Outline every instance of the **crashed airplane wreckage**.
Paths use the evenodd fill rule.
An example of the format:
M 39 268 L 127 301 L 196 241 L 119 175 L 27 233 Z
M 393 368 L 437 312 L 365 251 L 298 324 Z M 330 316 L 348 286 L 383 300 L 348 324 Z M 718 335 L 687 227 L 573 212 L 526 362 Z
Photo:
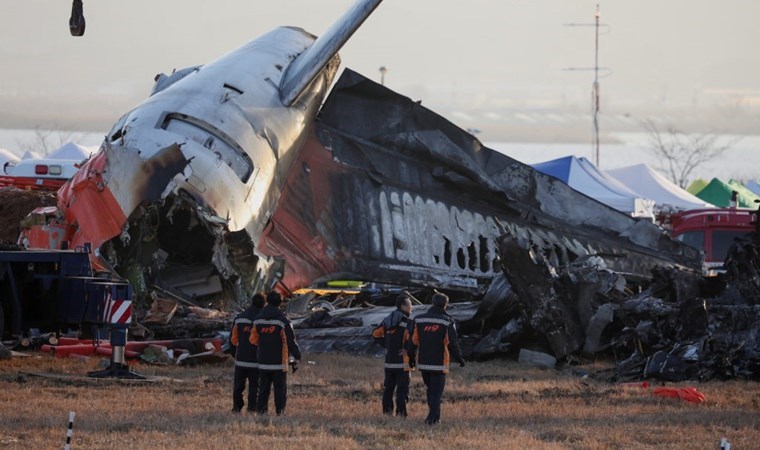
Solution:
M 624 215 L 515 160 L 482 146 L 475 138 L 420 105 L 347 69 L 335 86 L 279 183 L 272 182 L 266 190 L 251 177 L 246 186 L 235 177 L 220 178 L 213 170 L 200 177 L 198 156 L 185 154 L 197 142 L 161 128 L 145 130 L 120 124 L 100 150 L 59 193 L 59 204 L 69 222 L 76 225 L 72 246 L 92 241 L 100 251 L 100 264 L 110 266 L 139 286 L 162 282 L 178 271 L 185 274 L 198 265 L 228 283 L 236 283 L 238 295 L 279 282 L 284 289 L 292 290 L 330 279 L 361 279 L 407 286 L 424 286 L 483 295 L 501 269 L 497 237 L 508 233 L 565 262 L 592 256 L 603 257 L 610 269 L 647 279 L 653 266 L 664 265 L 698 269 L 701 261 L 697 250 L 670 239 L 654 224 Z M 138 137 L 143 133 L 177 139 L 143 160 Z M 241 195 L 255 191 L 268 194 L 257 200 L 263 204 L 255 209 Z M 248 228 L 234 230 L 241 209 L 251 216 Z M 189 120 L 186 112 L 163 114 L 170 122 L 183 113 L 182 124 Z M 212 168 L 231 168 L 224 160 L 215 159 Z M 218 157 L 214 152 L 202 147 L 196 150 Z
M 461 292 L 481 301 L 470 317 L 460 315 L 463 330 L 484 337 L 473 349 L 474 357 L 509 351 L 510 336 L 525 334 L 527 324 L 559 359 L 583 351 L 593 353 L 603 347 L 611 307 L 595 309 L 590 300 L 616 292 L 620 299 L 631 297 L 625 288 L 648 284 L 656 267 L 687 273 L 701 270 L 700 252 L 668 238 L 658 226 L 622 214 L 513 159 L 482 146 L 477 139 L 421 105 L 347 69 L 324 99 L 339 65 L 338 50 L 381 1 L 359 1 L 319 39 L 292 26 L 277 29 L 208 64 L 158 76 L 151 97 L 117 121 L 100 149 L 58 193 L 58 212 L 36 220 L 24 236 L 30 247 L 76 247 L 91 242 L 98 267 L 114 270 L 130 280 L 139 298 L 155 285 L 179 295 L 199 299 L 243 300 L 256 290 L 275 288 L 288 291 L 331 279 L 356 279 Z M 597 278 L 566 286 L 565 300 L 586 302 L 562 310 L 557 280 L 577 280 L 578 267 Z
M 59 215 L 27 236 L 30 247 L 80 246 L 91 242 L 99 267 L 112 268 L 131 281 L 139 298 L 153 283 L 191 297 L 246 298 L 254 291 L 278 285 L 285 292 L 328 278 L 351 278 L 483 293 L 499 269 L 496 239 L 504 230 L 538 239 L 568 258 L 604 253 L 613 269 L 646 276 L 650 267 L 660 264 L 699 267 L 698 252 L 668 238 L 653 224 L 627 217 L 512 159 L 483 147 L 476 139 L 439 116 L 352 71 L 346 71 L 323 106 L 319 108 L 340 62 L 336 52 L 378 5 L 380 0 L 359 0 L 320 39 L 292 26 L 279 28 L 206 65 L 158 76 L 151 97 L 117 121 L 101 148 L 58 193 Z

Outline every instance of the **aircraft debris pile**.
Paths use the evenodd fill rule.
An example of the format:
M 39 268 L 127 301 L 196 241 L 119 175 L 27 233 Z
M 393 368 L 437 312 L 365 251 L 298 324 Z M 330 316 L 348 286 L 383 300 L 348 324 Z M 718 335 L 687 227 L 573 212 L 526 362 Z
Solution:
M 231 330 L 234 314 L 217 310 L 175 303 L 173 312 L 166 316 L 151 314 L 152 308 L 146 314 L 146 318 L 138 317 L 139 323 L 148 330 L 148 335 L 158 339 L 182 339 L 214 336 L 220 332 Z
M 606 259 L 600 256 L 578 258 L 573 261 L 563 261 L 552 253 L 552 248 L 540 247 L 535 241 L 523 240 L 511 233 L 506 233 L 501 240 L 501 255 L 505 278 L 484 298 L 481 319 L 498 313 L 506 323 L 480 340 L 473 350 L 473 357 L 481 358 L 510 353 L 525 347 L 571 361 L 583 356 L 613 353 L 618 363 L 614 379 L 627 380 L 653 377 L 666 380 L 743 378 L 760 380 L 760 306 L 757 301 L 760 277 L 747 277 L 747 266 L 760 267 L 757 249 L 752 243 L 737 244 L 728 263 L 728 273 L 724 279 L 707 279 L 690 271 L 662 267 L 654 269 L 651 280 L 646 281 L 607 269 Z M 631 288 L 644 288 L 635 294 Z M 752 294 L 743 297 L 742 290 Z
M 717 280 L 690 278 L 675 272 L 667 273 L 668 279 L 654 284 L 650 290 L 663 300 L 642 295 L 624 302 L 621 316 L 626 324 L 615 344 L 624 348 L 633 346 L 633 353 L 618 365 L 618 378 L 623 379 L 634 377 L 654 377 L 667 380 L 700 379 L 760 379 L 760 272 L 759 234 L 755 233 L 751 238 L 736 241 L 729 252 L 725 265 L 726 273 Z
M 397 295 L 410 295 L 395 291 L 370 294 L 344 295 L 332 300 L 327 296 L 309 296 L 304 299 L 308 301 L 308 312 L 301 317 L 293 320 L 294 327 L 302 352 L 314 352 L 319 353 L 337 351 L 356 354 L 367 354 L 380 357 L 385 353 L 384 347 L 375 341 L 371 335 L 373 329 L 389 314 L 394 310 L 396 306 L 377 306 L 383 304 L 394 303 Z M 459 322 L 471 320 L 478 308 L 479 302 L 459 302 L 450 305 L 449 312 Z M 411 297 L 414 303 L 418 303 L 414 308 L 413 316 L 423 313 L 429 309 L 430 305 L 420 305 L 416 299 L 432 295 L 432 290 L 418 290 Z M 353 307 L 335 307 L 335 305 L 342 306 L 352 302 Z

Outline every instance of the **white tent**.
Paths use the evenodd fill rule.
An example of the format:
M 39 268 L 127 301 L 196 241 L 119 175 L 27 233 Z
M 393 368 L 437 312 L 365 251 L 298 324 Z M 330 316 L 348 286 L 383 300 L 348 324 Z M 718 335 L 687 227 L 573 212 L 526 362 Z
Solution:
M 81 160 L 87 159 L 92 152 L 91 149 L 82 146 L 73 142 L 70 142 L 51 152 L 47 157 L 47 159 L 72 160 L 83 161 Z
M 622 212 L 630 214 L 635 217 L 654 217 L 654 206 L 655 202 L 632 191 L 620 182 L 596 168 L 590 161 L 582 157 L 570 156 L 532 165 L 538 171 L 555 177 L 563 181 L 574 189 L 596 200 Z
M 43 157 L 38 153 L 31 150 L 28 150 L 22 155 L 21 160 L 40 159 Z
M 711 207 L 715 206 L 691 194 L 669 180 L 646 164 L 638 164 L 616 169 L 606 170 L 607 174 L 615 178 L 640 196 L 652 199 L 656 202 L 657 209 L 664 209 L 685 210 Z

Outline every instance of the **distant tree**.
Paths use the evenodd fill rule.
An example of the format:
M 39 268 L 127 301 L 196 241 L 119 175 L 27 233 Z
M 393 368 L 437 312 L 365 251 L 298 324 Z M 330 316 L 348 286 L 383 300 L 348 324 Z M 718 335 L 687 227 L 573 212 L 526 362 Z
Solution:
M 23 152 L 32 151 L 43 157 L 65 144 L 70 142 L 79 140 L 83 137 L 81 133 L 74 132 L 74 131 L 58 129 L 54 127 L 53 129 L 43 129 L 37 125 L 34 131 L 34 136 L 26 141 L 22 141 L 18 142 L 20 148 Z
M 685 189 L 693 171 L 702 164 L 718 157 L 738 142 L 739 138 L 719 142 L 719 135 L 713 133 L 705 134 L 688 134 L 671 125 L 661 130 L 653 120 L 644 120 L 642 124 L 649 134 L 650 150 L 659 160 L 671 181 Z

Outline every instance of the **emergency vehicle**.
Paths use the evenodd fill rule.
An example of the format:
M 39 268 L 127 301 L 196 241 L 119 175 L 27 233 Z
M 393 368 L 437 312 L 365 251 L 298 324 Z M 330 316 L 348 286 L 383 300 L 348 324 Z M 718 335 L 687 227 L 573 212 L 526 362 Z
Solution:
M 729 249 L 736 239 L 746 237 L 756 230 L 758 212 L 750 209 L 724 208 L 712 208 L 710 209 L 699 209 L 684 211 L 672 214 L 669 219 L 670 236 L 677 240 L 701 250 L 704 252 L 704 263 L 708 272 L 721 271 Z
M 56 191 L 70 178 L 75 174 L 81 161 L 77 160 L 47 159 L 28 159 L 13 163 L 6 163 L 0 174 L 0 187 L 11 186 L 28 190 L 45 190 Z

